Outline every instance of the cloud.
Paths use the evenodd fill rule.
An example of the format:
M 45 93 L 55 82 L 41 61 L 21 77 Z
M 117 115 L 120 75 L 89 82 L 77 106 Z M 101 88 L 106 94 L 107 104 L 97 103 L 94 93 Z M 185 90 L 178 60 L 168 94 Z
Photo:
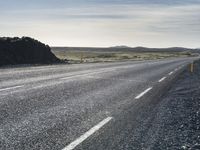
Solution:
M 15 9 L 7 11 L 5 10 L 0 13 L 1 24 L 0 22 L 1 35 L 28 35 L 36 37 L 53 45 L 89 46 L 108 46 L 126 44 L 132 46 L 140 45 L 154 47 L 177 46 L 187 46 L 196 47 L 200 42 L 200 26 L 200 4 L 198 0 L 172 0 L 165 1 L 157 0 L 153 0 L 149 1 L 145 0 L 106 0 L 90 0 L 86 0 L 84 4 L 82 0 L 77 0 L 76 3 L 68 0 L 69 4 L 62 0 L 62 4 L 67 4 L 62 7 L 57 3 L 54 8 L 44 6 L 30 9 L 26 7 L 22 9 Z M 50 0 L 49 3 L 53 4 L 54 0 Z M 75 4 L 79 2 L 78 6 Z

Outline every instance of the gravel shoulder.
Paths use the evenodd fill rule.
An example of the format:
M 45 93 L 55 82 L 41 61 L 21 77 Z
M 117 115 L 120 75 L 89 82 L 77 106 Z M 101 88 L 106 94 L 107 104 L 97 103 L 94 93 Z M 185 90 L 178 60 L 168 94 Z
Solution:
M 164 95 L 162 99 L 154 111 L 155 115 L 152 119 L 152 125 L 147 131 L 145 140 L 142 147 L 146 149 L 188 149 L 195 150 L 200 149 L 200 61 L 196 61 L 194 65 L 194 73 L 190 73 L 189 69 L 186 69 L 179 77 L 177 81 L 173 84 L 171 89 Z

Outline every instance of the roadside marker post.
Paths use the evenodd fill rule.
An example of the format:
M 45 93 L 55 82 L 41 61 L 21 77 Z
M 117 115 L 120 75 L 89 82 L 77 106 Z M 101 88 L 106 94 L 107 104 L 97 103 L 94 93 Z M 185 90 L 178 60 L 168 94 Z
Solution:
M 194 63 L 191 63 L 190 66 L 190 72 L 193 73 L 194 71 Z
M 83 53 L 81 53 L 81 63 L 83 63 Z

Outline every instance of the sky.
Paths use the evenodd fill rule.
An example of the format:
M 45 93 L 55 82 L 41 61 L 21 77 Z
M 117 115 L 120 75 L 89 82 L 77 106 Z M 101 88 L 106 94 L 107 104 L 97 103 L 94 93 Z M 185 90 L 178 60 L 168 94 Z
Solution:
M 62 46 L 85 47 L 106 47 L 124 45 L 134 47 L 138 46 L 153 47 L 177 47 L 200 48 L 200 0 L 0 0 L 0 36 L 13 37 L 29 36 L 39 40 L 51 46 Z

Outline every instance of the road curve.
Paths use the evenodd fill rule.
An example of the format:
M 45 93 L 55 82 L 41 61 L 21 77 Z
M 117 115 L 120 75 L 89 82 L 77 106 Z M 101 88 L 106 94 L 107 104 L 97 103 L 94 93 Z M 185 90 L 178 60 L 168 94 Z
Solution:
M 131 126 L 133 130 L 136 123 L 137 114 L 144 111 L 143 106 L 146 106 L 153 102 L 153 98 L 163 94 L 170 82 L 172 82 L 180 71 L 189 63 L 194 59 L 192 58 L 180 58 L 178 59 L 168 59 L 164 60 L 106 63 L 66 65 L 58 65 L 34 67 L 0 69 L 0 149 L 16 150 L 27 149 L 57 150 L 88 149 L 117 149 L 123 142 L 123 145 L 127 142 L 122 140 L 129 134 L 124 129 Z

